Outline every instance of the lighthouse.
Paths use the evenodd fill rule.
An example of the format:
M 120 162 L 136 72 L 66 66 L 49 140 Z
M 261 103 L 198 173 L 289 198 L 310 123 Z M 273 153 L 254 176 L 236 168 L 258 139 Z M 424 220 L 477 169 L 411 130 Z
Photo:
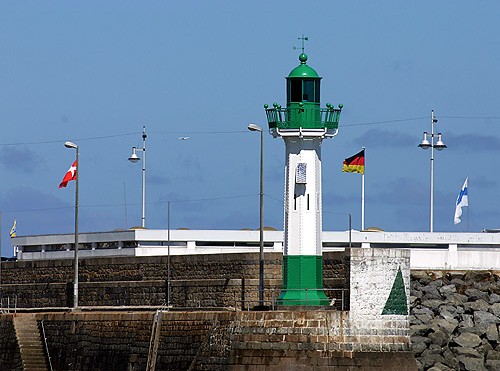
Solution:
M 322 263 L 322 203 L 321 146 L 324 139 L 331 138 L 337 134 L 339 117 L 342 107 L 340 103 L 337 108 L 328 102 L 325 108 L 320 108 L 320 86 L 321 78 L 314 69 L 307 65 L 308 56 L 303 51 L 299 56 L 300 65 L 293 69 L 286 78 L 287 100 L 285 108 L 275 102 L 272 107 L 264 105 L 270 132 L 274 138 L 282 138 L 285 143 L 284 227 L 283 271 L 281 292 L 278 298 L 278 304 L 286 306 L 317 306 L 328 305 L 329 301 L 323 290 Z

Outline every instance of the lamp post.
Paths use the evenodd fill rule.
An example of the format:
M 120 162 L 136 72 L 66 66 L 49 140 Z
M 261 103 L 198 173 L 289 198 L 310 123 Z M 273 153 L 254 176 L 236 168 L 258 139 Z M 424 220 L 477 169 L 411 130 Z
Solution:
M 168 207 L 167 212 L 167 229 L 168 227 L 167 242 L 168 255 L 167 262 L 167 307 L 170 308 L 171 306 L 171 251 L 170 246 L 171 248 L 170 229 L 170 201 L 167 202 Z
M 434 127 L 438 120 L 437 119 L 434 114 L 434 112 L 432 109 L 431 118 L 431 131 L 430 136 L 431 140 L 429 143 L 428 137 L 429 133 L 424 131 L 423 136 L 423 141 L 417 146 L 425 150 L 431 148 L 430 169 L 430 231 L 432 234 L 433 230 L 434 198 L 434 149 L 440 151 L 448 147 L 442 142 L 442 133 L 437 133 L 437 141 L 438 142 L 434 143 L 435 132 Z
M 133 163 L 138 162 L 141 158 L 137 156 L 137 151 L 143 151 L 142 162 L 142 213 L 141 226 L 145 229 L 146 213 L 146 141 L 147 135 L 145 126 L 143 126 L 142 140 L 143 140 L 143 148 L 132 147 L 132 153 L 128 160 Z
M 259 126 L 255 124 L 251 123 L 247 126 L 250 131 L 255 131 L 260 132 L 260 181 L 259 202 L 260 206 L 259 225 L 259 232 L 260 230 L 259 239 L 259 254 L 260 252 L 259 261 L 259 307 L 262 308 L 264 307 L 264 244 L 263 221 L 264 217 L 263 208 L 264 208 L 263 189 L 264 162 L 263 155 L 263 129 Z
M 76 309 L 78 308 L 78 287 L 79 281 L 78 276 L 79 268 L 78 251 L 79 247 L 78 234 L 78 217 L 79 195 L 79 179 L 80 175 L 79 150 L 79 146 L 72 142 L 68 141 L 64 143 L 66 148 L 75 149 L 76 153 L 76 161 L 77 167 L 76 172 L 77 175 L 75 181 L 75 217 L 74 248 L 74 283 L 73 304 L 73 308 Z

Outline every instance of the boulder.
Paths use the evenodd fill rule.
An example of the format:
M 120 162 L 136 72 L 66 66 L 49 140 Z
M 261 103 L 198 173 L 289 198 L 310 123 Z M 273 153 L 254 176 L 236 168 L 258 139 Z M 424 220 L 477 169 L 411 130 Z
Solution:
M 415 353 L 416 356 L 420 355 L 423 351 L 427 349 L 427 344 L 423 342 L 415 343 L 412 340 L 411 347 L 411 351 Z
M 474 283 L 473 287 L 477 289 L 486 293 L 491 289 L 492 285 L 495 285 L 495 283 L 487 281 L 482 281 L 484 282 L 478 282 Z
M 493 348 L 489 341 L 488 340 L 483 338 L 482 340 L 482 344 L 479 347 L 475 348 L 478 352 L 484 356 L 485 355 L 489 352 L 493 350 Z
M 469 328 L 474 326 L 473 315 L 467 314 L 462 314 L 462 321 L 459 322 L 459 327 L 465 328 Z
M 419 302 L 418 297 L 416 296 L 410 295 L 409 297 L 409 301 L 410 307 L 412 307 L 416 306 Z
M 468 301 L 468 297 L 465 295 L 464 295 L 457 293 L 453 293 L 447 297 L 447 304 L 450 305 L 457 306 L 457 307 Z
M 426 300 L 436 299 L 440 300 L 443 298 L 442 297 L 436 286 L 432 285 L 423 286 L 421 290 L 423 294 L 423 299 Z
M 500 295 L 500 284 L 498 281 L 490 286 L 489 290 L 493 295 L 493 293 L 496 294 Z
M 415 316 L 418 321 L 420 321 L 420 323 L 429 323 L 434 317 L 434 315 L 432 314 L 416 314 Z
M 499 339 L 499 335 L 498 331 L 497 326 L 495 323 L 491 323 L 491 324 L 487 326 L 486 331 L 486 337 L 489 341 L 493 341 L 497 342 Z
M 465 294 L 469 299 L 471 301 L 475 301 L 480 299 L 488 301 L 489 300 L 488 295 L 487 293 L 482 291 L 475 288 L 470 288 L 465 290 Z
M 447 297 L 452 294 L 457 292 L 456 287 L 456 286 L 451 284 L 449 285 L 447 285 L 440 287 L 438 291 L 439 291 L 442 296 Z
M 497 295 L 499 294 L 492 292 L 489 296 L 489 303 L 492 304 L 496 303 L 500 303 L 500 295 Z
M 496 350 L 491 350 L 487 352 L 486 357 L 487 360 L 499 360 L 500 362 L 500 352 Z
M 451 347 L 452 351 L 456 354 L 457 358 L 460 356 L 468 358 L 478 358 L 482 360 L 483 358 L 483 354 L 482 356 L 479 352 L 472 348 L 462 347 Z
M 468 358 L 465 356 L 459 356 L 458 359 L 460 367 L 460 370 L 475 371 L 485 371 L 487 370 L 482 359 L 474 358 Z
M 458 326 L 458 321 L 453 319 L 449 320 L 438 318 L 436 318 L 431 321 L 430 326 L 431 324 L 431 329 L 434 331 L 442 330 L 443 332 L 449 336 L 453 333 Z
M 444 357 L 439 354 L 433 353 L 428 350 L 430 349 L 425 349 L 422 353 L 419 359 L 425 369 L 427 369 L 433 366 L 434 364 L 439 363 L 444 363 L 445 361 Z
M 473 313 L 475 326 L 479 327 L 483 327 L 486 328 L 489 324 L 493 323 L 497 324 L 500 323 L 500 318 L 491 313 L 484 311 L 478 310 Z
M 489 311 L 490 312 L 495 315 L 495 316 L 500 317 L 500 303 L 495 303 L 490 306 Z
M 409 315 L 408 318 L 410 325 L 410 326 L 422 324 L 422 321 L 417 318 L 417 317 L 413 315 Z
M 428 308 L 423 306 L 418 306 L 420 307 L 416 307 L 412 310 L 412 314 L 416 315 L 419 314 L 426 314 L 433 315 L 433 311 L 432 310 Z
M 491 272 L 487 271 L 474 271 L 470 270 L 465 273 L 464 277 L 464 281 L 480 282 L 482 281 L 491 280 L 493 276 Z
M 455 370 L 459 369 L 459 366 L 458 361 L 455 354 L 448 348 L 445 348 L 443 354 L 445 360 L 444 364 L 451 368 L 451 369 Z
M 500 360 L 486 360 L 485 364 L 487 370 L 496 371 L 500 370 Z
M 431 332 L 431 328 L 429 324 L 423 324 L 419 325 L 415 325 L 410 327 L 410 335 L 411 337 L 418 336 L 426 336 Z
M 430 309 L 433 311 L 437 311 L 439 307 L 439 306 L 444 304 L 442 299 L 422 299 L 421 304 L 421 305 Z
M 432 342 L 434 344 L 439 346 L 439 348 L 446 346 L 450 339 L 450 335 L 439 329 L 431 333 L 427 336 Z
M 463 304 L 463 306 L 466 312 L 470 313 L 476 311 L 483 311 L 487 312 L 490 308 L 490 306 L 486 301 L 482 299 L 479 299 L 472 302 L 468 302 Z
M 481 338 L 476 334 L 469 332 L 465 332 L 458 336 L 453 339 L 455 343 L 459 344 L 461 347 L 468 348 L 473 348 L 478 346 L 481 345 Z
M 458 328 L 458 334 L 468 333 L 472 333 L 477 335 L 481 337 L 482 336 L 483 336 L 486 330 L 486 327 L 484 326 L 474 326 L 472 327 L 462 328 Z
M 453 371 L 453 369 L 449 367 L 442 363 L 438 362 L 431 368 L 426 371 Z
M 425 271 L 420 271 L 412 270 L 411 273 L 411 280 L 415 280 L 419 282 L 420 284 L 425 285 L 429 284 L 432 280 L 432 277 Z

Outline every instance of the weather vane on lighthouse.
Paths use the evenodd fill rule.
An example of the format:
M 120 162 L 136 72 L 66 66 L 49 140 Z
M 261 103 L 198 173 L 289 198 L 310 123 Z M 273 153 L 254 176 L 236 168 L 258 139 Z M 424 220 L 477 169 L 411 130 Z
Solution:
M 301 49 L 302 53 L 305 53 L 305 41 L 308 41 L 309 40 L 308 37 L 304 37 L 303 33 L 302 36 L 297 39 L 300 40 L 301 40 Z M 292 49 L 296 50 L 299 48 L 295 47 Z
M 340 103 L 337 108 L 328 102 L 325 109 L 320 107 L 320 78 L 314 69 L 307 65 L 308 56 L 304 52 L 304 43 L 309 38 L 302 35 L 299 39 L 302 43 L 302 52 L 299 56 L 300 65 L 293 69 L 287 77 L 287 98 L 286 109 L 275 103 L 271 109 L 266 103 L 265 108 L 270 132 L 275 138 L 282 137 L 285 143 L 286 167 L 285 165 L 284 224 L 283 276 L 282 290 L 277 301 L 281 305 L 326 305 L 330 302 L 323 290 L 322 265 L 322 233 L 321 144 L 324 139 L 334 137 L 338 131 L 338 123 L 342 107 Z

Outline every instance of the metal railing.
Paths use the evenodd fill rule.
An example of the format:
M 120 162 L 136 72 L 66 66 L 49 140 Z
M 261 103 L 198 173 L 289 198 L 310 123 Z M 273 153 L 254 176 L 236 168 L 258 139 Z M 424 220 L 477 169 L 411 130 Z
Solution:
M 0 300 L 0 313 L 10 313 L 13 311 L 15 314 L 17 311 L 17 300 L 18 298 L 16 294 L 15 294 L 12 299 L 10 296 L 2 297 Z
M 42 331 L 42 337 L 45 349 L 46 352 L 49 365 L 50 371 L 53 371 L 53 369 L 50 355 L 48 345 L 46 334 L 44 326 L 44 322 L 43 319 L 40 323 Z
M 341 107 L 337 109 L 330 105 L 326 108 L 319 108 L 315 109 L 307 108 L 282 108 L 278 106 L 266 109 L 266 113 L 269 129 L 284 129 L 301 127 L 315 129 L 327 128 L 328 129 L 337 129 L 341 111 Z
M 328 305 L 319 305 L 321 306 L 330 307 L 331 309 L 343 311 L 349 310 L 349 289 L 342 288 L 328 289 L 303 289 L 297 290 L 289 289 L 286 291 L 291 292 L 296 291 L 305 292 L 305 298 L 291 299 L 287 299 L 285 305 L 281 304 L 278 299 L 282 289 L 273 289 L 265 290 L 264 302 L 264 306 L 271 310 L 276 310 L 288 306 L 317 306 L 317 295 L 311 293 L 320 291 L 325 293 L 329 301 Z M 252 311 L 259 305 L 258 297 L 254 298 L 234 299 L 234 310 Z

